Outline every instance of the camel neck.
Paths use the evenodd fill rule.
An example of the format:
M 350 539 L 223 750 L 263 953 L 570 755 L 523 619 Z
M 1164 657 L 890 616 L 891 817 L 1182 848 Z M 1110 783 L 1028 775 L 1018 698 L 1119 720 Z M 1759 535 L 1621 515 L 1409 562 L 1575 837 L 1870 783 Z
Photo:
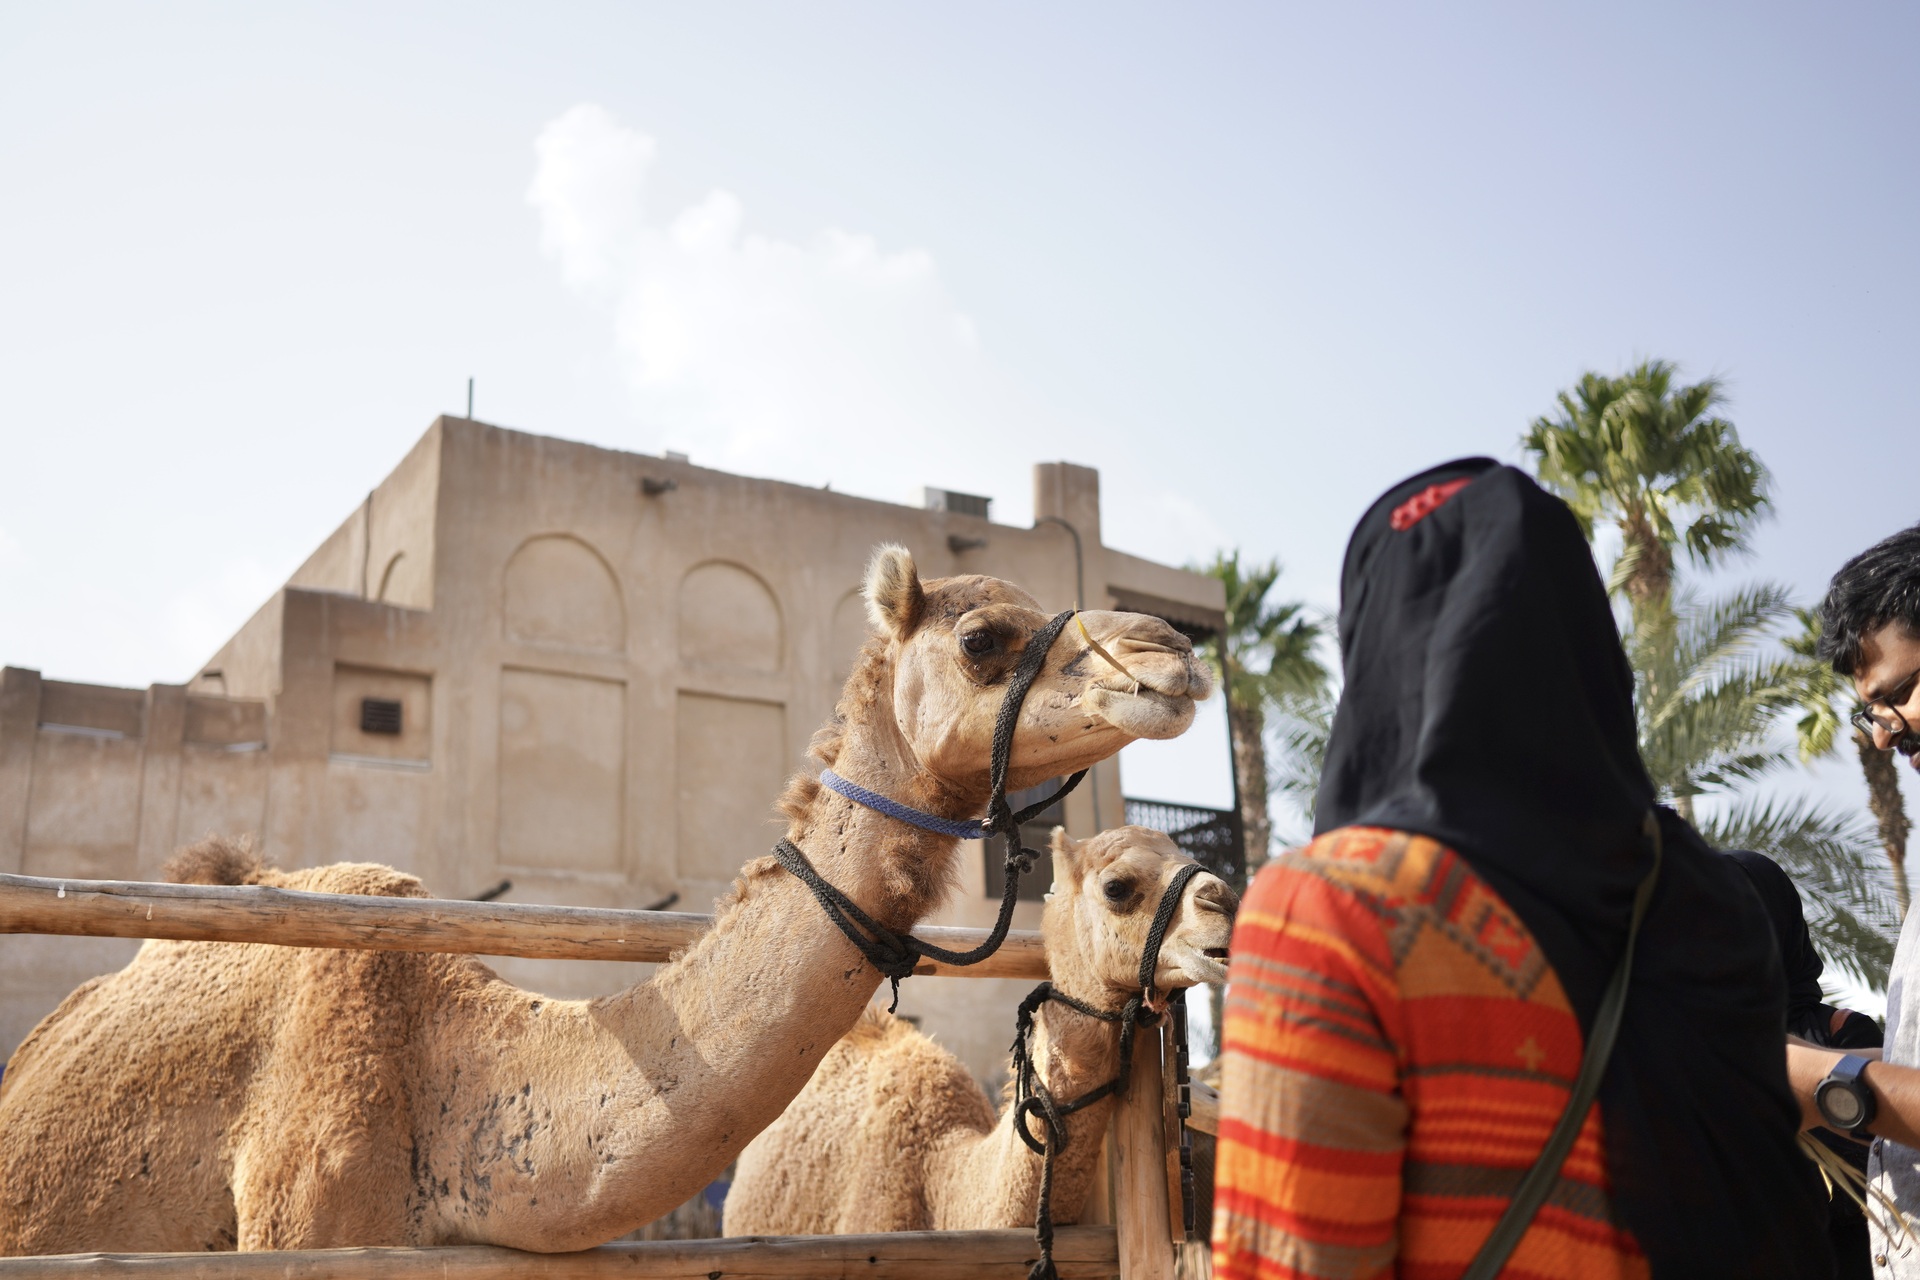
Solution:
M 1046 1089 L 1060 1102 L 1066 1103 L 1112 1080 L 1119 1070 L 1120 1024 L 1091 1017 L 1056 1001 L 1048 1001 L 1036 1011 L 1033 1039 L 1034 1060 Z M 1104 1008 L 1106 999 L 1087 1000 L 1092 1007 Z
M 1030 1224 L 1034 1221 L 1042 1173 L 1042 1157 L 1027 1147 L 1014 1127 L 1013 1106 L 1005 1105 L 993 1128 L 972 1143 L 956 1148 L 929 1168 L 929 1194 L 935 1202 L 935 1224 L 949 1229 Z M 1036 1012 L 1033 1051 L 1045 1086 L 1060 1102 L 1068 1102 L 1112 1079 L 1119 1069 L 1119 1028 L 1049 1001 Z M 1052 1204 L 1055 1223 L 1076 1222 L 1101 1167 L 1102 1139 L 1115 1102 L 1110 1096 L 1066 1117 L 1066 1142 L 1055 1158 Z
M 487 1222 L 463 1221 L 464 1238 L 488 1239 L 511 1224 L 556 1248 L 575 1248 L 615 1237 L 663 1214 L 705 1186 L 801 1090 L 826 1053 L 855 1022 L 882 979 L 831 921 L 807 888 L 767 856 L 749 860 L 710 932 L 646 983 L 592 1002 L 548 1002 L 498 985 L 479 1028 L 463 1027 L 449 1042 L 488 1045 L 489 1052 L 464 1057 L 465 1086 L 486 1098 L 514 1095 L 553 1116 L 553 1123 L 529 1131 L 525 1164 L 541 1169 L 541 1186 L 509 1172 L 493 1174 Z M 907 826 L 822 789 L 793 820 L 788 833 L 822 875 L 890 929 L 907 931 L 936 905 L 948 882 L 958 841 Z M 864 786 L 886 780 L 870 763 L 886 757 L 869 749 L 853 757 Z M 897 766 L 892 776 L 929 806 L 943 801 Z M 449 1129 L 449 1151 L 466 1138 Z
M 906 930 L 936 907 L 947 891 L 949 871 L 959 842 L 953 836 L 937 833 L 859 803 L 823 786 L 789 827 L 788 836 L 827 881 L 845 893 L 876 919 L 894 930 Z M 832 764 L 833 771 L 856 787 L 941 819 L 962 820 L 978 816 L 985 799 L 965 795 L 922 767 L 902 740 L 890 714 L 874 717 L 879 726 L 848 731 Z

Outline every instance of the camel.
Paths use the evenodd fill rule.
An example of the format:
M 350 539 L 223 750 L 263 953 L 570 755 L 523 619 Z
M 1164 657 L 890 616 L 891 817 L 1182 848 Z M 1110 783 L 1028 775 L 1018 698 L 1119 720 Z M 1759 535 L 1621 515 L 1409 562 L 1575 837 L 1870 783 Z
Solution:
M 829 1052 L 805 1089 L 743 1152 L 723 1213 L 725 1234 L 828 1234 L 1033 1226 L 1043 1162 L 1018 1136 L 1011 1104 L 996 1110 L 958 1059 L 902 1020 L 870 1008 L 853 1030 Z M 1054 881 L 1042 916 L 1049 966 L 1055 989 L 1092 1007 L 1116 1011 L 1136 992 L 1147 931 L 1164 886 L 1190 860 L 1162 833 L 1130 825 L 1076 843 L 1056 829 L 1053 840 Z M 1113 1079 L 1119 1069 L 1120 1027 L 1052 1001 L 1040 1005 L 1035 1020 L 1033 1059 L 1049 1092 L 1064 1104 Z M 1224 881 L 1203 872 L 1189 887 L 1162 946 L 1154 978 L 1159 991 L 1226 979 L 1225 959 L 1236 899 Z M 1057 1154 L 1050 1202 L 1055 1223 L 1076 1222 L 1093 1184 L 1112 1097 L 1067 1116 L 1067 1139 Z
M 508 985 L 475 957 L 149 940 L 127 968 L 79 987 L 21 1044 L 0 1085 L 0 1254 L 90 1251 L 184 1251 L 485 1243 L 553 1253 L 614 1239 L 668 1211 L 708 1183 L 798 1092 L 873 996 L 881 978 L 794 877 L 762 856 L 747 862 L 704 936 L 644 983 L 584 1002 L 552 999 Z M 1019 587 L 980 575 L 923 582 L 904 548 L 881 547 L 869 566 L 865 591 L 873 632 L 811 754 L 851 782 L 945 818 L 975 817 L 989 798 L 989 746 L 1006 676 L 1047 617 Z M 1100 611 L 1053 643 L 1016 723 L 1008 785 L 1019 789 L 1094 764 L 1134 740 L 1183 732 L 1212 682 L 1185 637 L 1151 616 Z M 889 929 L 904 932 L 939 903 L 954 877 L 958 842 L 853 804 L 803 771 L 779 798 L 789 838 L 825 877 Z M 349 893 L 427 896 L 417 879 L 371 863 L 274 872 L 218 841 L 182 855 L 178 878 Z M 1091 655 L 1097 642 L 1127 666 L 1125 675 Z

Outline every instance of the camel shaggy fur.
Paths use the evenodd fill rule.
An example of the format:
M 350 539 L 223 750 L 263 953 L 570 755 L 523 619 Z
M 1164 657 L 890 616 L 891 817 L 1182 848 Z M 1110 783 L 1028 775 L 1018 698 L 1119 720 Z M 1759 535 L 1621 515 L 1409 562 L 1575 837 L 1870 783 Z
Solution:
M 724 1211 L 725 1234 L 826 1234 L 1032 1226 L 1043 1162 L 1016 1134 L 1011 1104 L 998 1115 L 982 1089 L 956 1058 L 905 1022 L 870 1008 L 855 1029 L 830 1051 L 806 1088 L 744 1151 Z M 1042 921 L 1055 988 L 1095 1008 L 1118 1010 L 1136 991 L 1147 931 L 1164 887 L 1189 860 L 1163 833 L 1125 826 L 1078 844 L 1057 830 L 1053 842 L 1054 880 Z M 1035 1018 L 1034 1060 L 1049 1091 L 1064 1103 L 1115 1077 L 1119 1069 L 1119 1027 L 1051 1001 L 1041 1005 Z M 1160 952 L 1155 982 L 1159 991 L 1222 980 L 1236 897 L 1226 883 L 1204 872 L 1189 887 Z M 1067 1141 L 1056 1157 L 1051 1207 L 1056 1223 L 1076 1222 L 1092 1187 L 1112 1098 L 1067 1117 Z
M 800 883 L 763 856 L 748 862 L 707 935 L 644 983 L 601 999 L 555 1000 L 509 986 L 475 957 L 281 948 L 268 945 L 148 941 L 128 968 L 79 988 L 15 1052 L 0 1088 L 0 1254 L 489 1243 L 542 1251 L 572 1250 L 615 1238 L 671 1209 L 714 1178 L 807 1082 L 823 1055 L 854 1025 L 881 980 Z M 948 818 L 978 815 L 988 797 L 990 742 L 1006 676 L 1047 616 L 1016 586 L 976 575 L 923 583 L 903 548 L 881 548 L 868 572 L 868 604 L 874 631 L 813 754 L 859 785 Z M 1054 644 L 1017 721 L 1010 785 L 1023 788 L 1108 757 L 1132 739 L 1173 737 L 1187 727 L 1210 682 L 1185 638 L 1150 616 L 1099 612 L 1082 615 L 1094 638 L 1128 664 L 1130 679 L 1091 655 L 1074 628 Z M 789 835 L 825 877 L 891 929 L 906 931 L 941 901 L 953 873 L 958 844 L 857 806 L 802 775 L 781 798 Z M 386 867 L 350 864 L 280 873 L 215 845 L 185 859 L 182 875 L 330 892 L 424 896 L 420 882 Z

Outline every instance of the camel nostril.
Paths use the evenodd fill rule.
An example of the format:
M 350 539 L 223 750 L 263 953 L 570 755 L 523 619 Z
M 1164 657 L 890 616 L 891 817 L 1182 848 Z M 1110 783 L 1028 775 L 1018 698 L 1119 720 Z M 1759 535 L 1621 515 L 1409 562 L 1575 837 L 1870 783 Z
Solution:
M 1225 916 L 1230 920 L 1234 918 L 1236 914 L 1237 903 L 1230 901 L 1222 901 L 1215 897 L 1196 895 L 1192 900 L 1201 910 Z
M 1206 957 L 1225 962 L 1229 957 L 1229 950 L 1224 947 L 1204 948 L 1203 953 Z

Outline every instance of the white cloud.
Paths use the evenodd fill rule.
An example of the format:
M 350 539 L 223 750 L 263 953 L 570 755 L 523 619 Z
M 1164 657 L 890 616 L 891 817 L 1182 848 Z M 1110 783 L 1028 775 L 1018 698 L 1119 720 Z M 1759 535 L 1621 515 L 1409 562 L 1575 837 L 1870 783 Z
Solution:
M 647 179 L 659 150 L 653 138 L 622 124 L 601 108 L 581 104 L 550 122 L 536 140 L 536 172 L 526 197 L 541 219 L 541 245 L 574 291 L 610 309 L 618 352 L 642 418 L 658 435 L 657 443 L 721 468 L 904 498 L 921 482 L 966 489 L 1009 479 L 1024 490 L 1024 467 L 1034 459 L 1063 454 L 1058 428 L 1002 377 L 983 353 L 973 324 L 954 301 L 932 255 L 922 249 L 887 249 L 870 235 L 830 227 L 803 243 L 752 231 L 741 198 L 720 188 L 669 217 L 654 218 L 646 206 Z
M 21 543 L 4 529 L 0 527 L 0 569 L 4 569 L 23 566 L 27 559 L 25 550 Z
M 1188 457 L 1159 443 L 1137 449 L 1037 405 L 996 367 L 929 251 L 886 248 L 872 235 L 830 227 L 804 243 L 755 232 L 741 197 L 719 188 L 667 217 L 648 210 L 647 181 L 660 150 L 653 139 L 584 104 L 551 121 L 536 140 L 536 172 L 526 197 L 540 217 L 542 246 L 572 290 L 610 313 L 619 360 L 656 446 L 684 450 L 702 464 L 910 502 L 924 483 L 996 496 L 995 517 L 1013 523 L 1027 518 L 1030 464 L 1059 457 L 1103 467 L 1105 540 L 1166 563 L 1203 561 L 1233 540 L 1217 513 L 1167 486 L 1170 479 L 1195 474 Z M 1194 731 L 1173 742 L 1132 744 L 1120 764 L 1130 791 L 1221 806 L 1231 803 L 1224 716 L 1217 699 L 1204 705 Z
M 584 289 L 607 286 L 620 264 L 617 256 L 643 215 L 643 187 L 657 147 L 651 138 L 619 127 L 603 109 L 581 104 L 550 123 L 536 142 L 538 168 L 527 198 L 542 214 L 541 250 L 559 261 L 569 285 Z

